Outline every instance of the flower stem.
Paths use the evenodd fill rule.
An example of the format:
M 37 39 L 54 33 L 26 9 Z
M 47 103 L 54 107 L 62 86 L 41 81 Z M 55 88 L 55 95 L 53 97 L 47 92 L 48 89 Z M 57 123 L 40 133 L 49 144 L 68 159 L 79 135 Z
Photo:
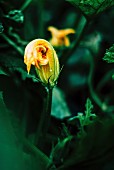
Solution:
M 53 89 L 49 87 L 50 88 L 46 88 L 46 95 L 47 95 L 44 101 L 43 112 L 42 112 L 38 126 L 35 137 L 35 141 L 34 142 L 36 146 L 40 141 L 40 138 L 43 137 L 45 137 L 48 130 L 50 119 L 51 111 L 52 97 L 52 91 Z
M 44 135 L 46 133 L 49 126 L 50 118 L 51 111 L 52 99 L 52 91 L 53 89 L 49 87 L 48 89 L 47 87 L 47 98 L 45 102 L 45 106 L 44 110 L 45 114 L 44 121 L 44 125 L 45 125 L 48 125 L 44 127 L 43 125 L 43 127 L 42 131 Z M 47 127 L 47 128 L 46 129 L 46 127 Z

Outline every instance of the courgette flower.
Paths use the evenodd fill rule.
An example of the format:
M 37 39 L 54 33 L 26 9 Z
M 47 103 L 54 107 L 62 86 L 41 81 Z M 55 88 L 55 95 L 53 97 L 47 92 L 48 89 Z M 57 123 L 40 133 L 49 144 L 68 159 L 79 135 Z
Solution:
M 31 65 L 34 65 L 38 76 L 42 83 L 46 85 L 50 85 L 52 88 L 55 85 L 58 78 L 59 74 L 60 71 L 58 58 L 56 53 L 54 49 L 51 44 L 47 41 L 43 39 L 35 39 L 28 44 L 25 49 L 24 62 L 27 66 L 27 70 L 29 74 L 31 67 Z
M 48 27 L 48 31 L 50 31 L 52 36 L 51 40 L 50 38 L 50 43 L 54 46 L 68 46 L 66 47 L 70 46 L 70 41 L 67 35 L 72 34 L 70 33 L 75 33 L 75 30 L 70 28 L 68 29 L 64 29 L 58 30 L 57 28 L 50 26 Z

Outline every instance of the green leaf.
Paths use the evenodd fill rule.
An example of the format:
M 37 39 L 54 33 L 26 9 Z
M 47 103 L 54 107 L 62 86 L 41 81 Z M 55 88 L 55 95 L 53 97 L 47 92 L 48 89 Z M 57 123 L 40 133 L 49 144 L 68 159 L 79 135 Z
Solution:
M 105 56 L 104 56 L 103 60 L 107 61 L 109 63 L 114 63 L 114 43 L 113 46 L 106 50 Z
M 100 13 L 104 11 L 106 9 L 114 5 L 114 1 L 112 0 L 66 0 L 69 2 L 75 6 L 75 7 L 80 9 L 84 15 L 88 18 L 95 16 Z
M 67 117 L 70 117 L 71 115 L 70 111 L 65 100 L 65 96 L 63 91 L 56 87 L 53 89 L 52 107 L 51 115 L 57 118 L 58 119 L 63 119 Z
M 21 121 L 18 115 L 17 114 L 18 111 L 16 112 L 15 113 L 7 108 L 5 103 L 4 100 L 4 92 L 0 92 L 0 140 L 0 169 L 5 170 L 11 169 L 12 170 L 21 170 L 19 169 L 26 170 L 38 170 L 36 169 L 42 170 L 46 170 L 49 165 L 50 169 L 54 167 L 53 163 L 50 160 L 46 155 L 25 138 L 23 131 L 23 129 Z M 13 93 L 9 98 L 10 101 L 11 99 L 12 105 L 15 105 L 14 100 L 16 100 L 16 97 L 13 101 Z M 18 110 L 20 109 L 19 102 L 17 108 L 16 110 Z M 23 106 L 23 108 L 19 113 L 24 110 L 25 111 Z M 10 82 L 8 85 L 8 89 L 9 87 L 9 86 Z M 13 85 L 13 89 L 14 91 L 14 87 Z M 22 104 L 23 102 L 21 98 Z M 10 77 L 9 81 L 11 79 Z M 37 102 L 38 104 L 38 99 Z
M 6 15 L 4 16 L 7 18 L 17 23 L 23 23 L 24 19 L 24 17 L 21 11 L 19 10 L 13 10 L 9 11 L 10 12 Z
M 86 126 L 84 125 L 88 125 L 93 121 L 90 119 L 96 117 L 96 115 L 92 113 L 93 107 L 91 100 L 88 98 L 87 98 L 85 106 L 86 110 L 85 111 L 85 115 L 82 113 L 78 113 L 77 119 L 78 118 L 79 119 L 81 127 Z
M 97 115 L 92 112 L 93 108 L 93 106 L 91 100 L 88 98 L 87 98 L 85 106 L 86 110 L 85 109 L 85 114 L 81 112 L 78 112 L 78 115 L 71 118 L 70 117 L 68 121 L 70 122 L 74 121 L 76 125 L 76 122 L 77 124 L 76 119 L 80 120 L 79 121 L 79 125 L 80 124 L 79 128 L 78 137 L 81 137 L 86 135 L 85 126 L 87 126 L 95 121 L 96 121 Z
M 87 127 L 87 131 L 86 135 L 81 137 L 82 138 L 71 137 L 73 138 L 67 138 L 57 144 L 54 151 L 52 156 L 53 156 L 52 160 L 53 160 L 58 170 L 75 170 L 73 169 L 80 170 L 91 170 L 102 169 L 100 170 L 108 169 L 112 170 L 114 167 L 114 160 L 113 162 L 114 156 L 114 141 L 113 143 L 114 137 L 113 133 L 114 129 L 114 121 L 111 117 L 110 119 L 104 118 L 106 119 L 101 119 L 96 121 L 88 126 Z
M 69 137 L 62 139 L 64 140 L 59 140 L 58 142 L 52 150 L 50 156 L 51 160 L 52 158 L 52 163 L 53 161 L 55 165 L 59 165 L 63 163 L 64 159 L 66 159 L 67 155 L 68 156 L 70 148 L 69 149 L 69 144 L 72 139 L 72 136 L 69 136 Z
M 7 109 L 5 105 L 2 97 L 2 93 L 0 93 L 0 140 L 0 169 L 4 170 L 11 169 L 13 170 L 18 169 L 16 170 L 22 169 L 26 169 L 24 165 L 23 156 L 23 151 L 21 149 L 21 144 L 19 140 L 18 141 L 16 134 L 15 136 L 15 131 L 12 126 L 10 119 L 10 114 L 11 114 Z M 18 163 L 18 167 L 17 165 Z
M 93 106 L 91 100 L 88 98 L 87 98 L 85 106 L 86 107 L 85 114 L 86 123 L 88 123 L 90 121 L 90 117 L 94 115 L 92 112 Z

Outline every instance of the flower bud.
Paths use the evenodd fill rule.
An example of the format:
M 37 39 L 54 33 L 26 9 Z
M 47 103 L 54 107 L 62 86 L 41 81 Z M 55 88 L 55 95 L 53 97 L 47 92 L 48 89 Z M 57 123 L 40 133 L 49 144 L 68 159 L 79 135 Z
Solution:
M 29 74 L 31 67 L 31 65 L 34 65 L 39 78 L 43 84 L 48 85 L 50 85 L 52 87 L 55 85 L 58 78 L 59 74 L 60 71 L 58 58 L 56 53 L 54 49 L 51 44 L 47 41 L 43 39 L 35 39 L 28 44 L 25 49 L 24 62 L 27 66 L 27 70 Z

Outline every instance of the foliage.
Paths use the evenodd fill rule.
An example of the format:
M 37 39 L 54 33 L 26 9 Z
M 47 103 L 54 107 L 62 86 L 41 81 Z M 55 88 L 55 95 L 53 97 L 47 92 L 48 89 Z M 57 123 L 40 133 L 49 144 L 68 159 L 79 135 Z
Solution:
M 84 126 L 85 126 L 91 123 L 93 121 L 91 119 L 95 117 L 96 117 L 96 115 L 92 113 L 93 106 L 90 99 L 88 97 L 85 105 L 86 109 L 85 111 L 85 115 L 81 113 L 78 113 L 78 118 L 80 122 L 82 133 L 84 132 Z
M 0 169 L 3 170 L 65 170 L 73 169 L 84 170 L 98 169 L 105 170 L 107 169 L 114 170 L 114 139 L 113 135 L 114 127 L 114 97 L 113 93 L 114 81 L 111 79 L 114 72 L 114 44 L 114 21 L 114 0 L 60 0 L 53 2 L 53 0 L 25 0 L 15 1 L 1 0 L 0 3 Z M 49 89 L 39 81 L 34 66 L 31 66 L 31 71 L 28 75 L 24 61 L 24 51 L 27 44 L 34 39 L 41 38 L 50 41 L 52 37 L 48 29 L 50 26 L 63 31 L 73 30 L 74 34 L 67 35 L 68 46 L 56 46 L 55 49 L 60 62 L 60 73 L 56 87 L 49 93 Z M 107 64 L 104 60 L 113 64 Z
M 89 18 L 90 18 L 97 15 L 102 12 L 108 8 L 109 8 L 114 5 L 114 4 L 113 0 L 66 0 L 71 3 L 81 10 L 86 17 Z
M 99 169 L 103 169 L 106 167 L 113 169 L 114 165 L 113 162 L 114 156 L 113 149 L 114 151 L 113 136 L 114 120 L 112 120 L 102 119 L 102 123 L 101 120 L 98 120 L 88 126 L 86 130 L 87 134 L 84 136 L 80 136 L 80 138 L 79 139 L 74 137 L 68 137 L 63 140 L 56 145 L 58 146 L 55 146 L 55 150 L 53 152 L 53 160 L 55 164 L 58 168 L 56 169 L 61 170 L 66 170 L 70 169 L 72 170 L 78 168 L 76 169 L 92 170 L 90 169 L 96 170 L 97 168 Z M 111 153 L 110 151 L 110 147 L 112 151 Z
M 106 52 L 103 59 L 105 60 L 109 63 L 113 63 L 114 61 L 114 44 L 113 46 L 106 50 Z

